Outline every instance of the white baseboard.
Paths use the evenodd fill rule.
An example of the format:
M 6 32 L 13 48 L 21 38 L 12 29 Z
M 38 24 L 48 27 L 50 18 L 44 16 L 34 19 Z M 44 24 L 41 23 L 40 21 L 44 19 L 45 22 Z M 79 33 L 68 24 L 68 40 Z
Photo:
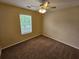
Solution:
M 10 45 L 2 48 L 2 50 L 10 47 L 23 42 L 30 39 L 38 36 L 41 35 L 41 34 L 37 35 L 30 37 L 25 39 L 27 40 L 20 41 L 16 43 Z
M 67 45 L 79 50 L 79 47 L 72 45 L 62 41 L 58 40 L 55 41 L 57 41 Z M 46 34 L 43 34 L 43 35 L 52 39 L 55 39 L 50 36 Z

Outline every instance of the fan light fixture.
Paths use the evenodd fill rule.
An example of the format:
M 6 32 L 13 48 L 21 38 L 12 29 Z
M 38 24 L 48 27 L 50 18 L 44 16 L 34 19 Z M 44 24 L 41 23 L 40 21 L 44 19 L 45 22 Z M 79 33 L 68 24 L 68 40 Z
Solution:
M 51 7 L 50 4 L 51 3 L 47 0 L 39 0 L 41 4 L 40 3 L 40 7 L 38 11 L 40 11 L 38 12 L 43 14 L 47 12 L 49 8 L 53 8 L 53 9 L 57 7 L 55 6 Z
M 39 8 L 39 13 L 43 13 L 42 14 L 46 13 L 46 9 L 42 8 L 40 10 Z
M 48 6 L 49 2 L 44 2 L 44 3 L 40 5 L 40 7 L 39 12 L 43 14 L 46 13 Z

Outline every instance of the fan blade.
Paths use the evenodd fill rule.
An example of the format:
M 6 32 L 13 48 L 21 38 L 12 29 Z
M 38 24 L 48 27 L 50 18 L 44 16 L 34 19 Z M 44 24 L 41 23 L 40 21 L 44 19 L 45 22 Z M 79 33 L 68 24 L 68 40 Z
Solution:
M 56 6 L 52 7 L 49 8 L 56 8 Z

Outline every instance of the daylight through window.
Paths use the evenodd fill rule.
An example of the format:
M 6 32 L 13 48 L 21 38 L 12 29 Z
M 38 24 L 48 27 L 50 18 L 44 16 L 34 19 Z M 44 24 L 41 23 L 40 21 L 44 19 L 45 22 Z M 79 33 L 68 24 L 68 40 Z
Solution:
M 24 15 L 20 14 L 20 20 L 21 32 L 22 35 L 29 33 L 33 32 L 32 31 L 32 17 L 29 15 Z

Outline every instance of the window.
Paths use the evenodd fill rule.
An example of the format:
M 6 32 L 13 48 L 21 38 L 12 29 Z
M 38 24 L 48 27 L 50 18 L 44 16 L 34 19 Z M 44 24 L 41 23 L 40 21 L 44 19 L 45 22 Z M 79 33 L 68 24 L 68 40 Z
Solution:
M 32 31 L 32 17 L 29 15 L 24 15 L 20 14 L 20 20 L 21 32 L 22 35 L 29 33 L 33 32 Z

